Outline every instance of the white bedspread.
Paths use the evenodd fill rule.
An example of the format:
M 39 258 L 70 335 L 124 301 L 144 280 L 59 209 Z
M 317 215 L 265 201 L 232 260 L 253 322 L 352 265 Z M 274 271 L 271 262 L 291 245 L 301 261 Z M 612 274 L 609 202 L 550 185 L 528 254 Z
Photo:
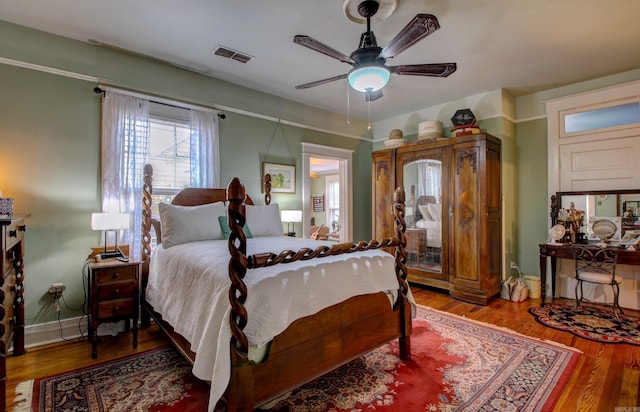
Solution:
M 191 342 L 191 348 L 196 354 L 193 372 L 198 378 L 211 381 L 209 408 L 210 412 L 226 389 L 230 375 L 230 308 L 228 297 L 230 283 L 228 275 L 229 252 L 227 239 L 187 243 L 164 249 L 160 246 L 155 249 L 152 257 L 146 299 L 179 333 Z M 284 264 L 248 271 L 245 279 L 248 289 L 248 296 L 245 306 L 248 311 L 248 322 L 245 331 L 251 345 L 262 346 L 283 331 L 294 321 L 354 296 L 398 289 L 393 255 L 375 250 L 365 252 Z M 288 249 L 297 250 L 303 247 L 315 248 L 328 242 L 278 236 L 247 239 L 247 255 L 268 251 L 277 252 Z
M 431 247 L 440 248 L 442 247 L 442 221 L 437 221 L 422 219 L 416 222 L 416 227 L 422 228 L 427 230 L 427 247 Z

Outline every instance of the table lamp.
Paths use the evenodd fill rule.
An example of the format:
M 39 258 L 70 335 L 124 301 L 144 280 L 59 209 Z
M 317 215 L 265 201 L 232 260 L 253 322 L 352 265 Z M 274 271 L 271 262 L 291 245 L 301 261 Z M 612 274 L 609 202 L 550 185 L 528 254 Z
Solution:
M 294 237 L 296 232 L 291 230 L 291 224 L 302 221 L 302 210 L 281 210 L 281 218 L 282 222 L 287 223 L 287 235 Z
M 91 226 L 92 230 L 97 230 L 104 231 L 104 251 L 100 255 L 101 259 L 114 258 L 126 258 L 126 256 L 118 246 L 118 234 L 119 230 L 130 228 L 130 216 L 126 213 L 92 213 L 91 220 Z M 107 250 L 107 231 L 115 231 L 115 243 L 114 250 Z

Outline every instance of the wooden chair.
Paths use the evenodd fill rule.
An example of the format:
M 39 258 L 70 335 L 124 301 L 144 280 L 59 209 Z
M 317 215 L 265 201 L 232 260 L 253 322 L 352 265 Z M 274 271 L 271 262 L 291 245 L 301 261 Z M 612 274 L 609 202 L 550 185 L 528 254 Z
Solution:
M 575 289 L 576 299 L 576 305 L 574 309 L 578 307 L 583 298 L 583 283 L 586 282 L 594 284 L 610 285 L 613 291 L 614 299 L 612 306 L 615 318 L 619 321 L 616 307 L 622 315 L 624 313 L 618 302 L 620 281 L 615 276 L 616 264 L 619 248 L 598 248 L 582 246 L 574 244 L 572 248 L 576 268 L 575 271 L 575 278 L 577 281 Z

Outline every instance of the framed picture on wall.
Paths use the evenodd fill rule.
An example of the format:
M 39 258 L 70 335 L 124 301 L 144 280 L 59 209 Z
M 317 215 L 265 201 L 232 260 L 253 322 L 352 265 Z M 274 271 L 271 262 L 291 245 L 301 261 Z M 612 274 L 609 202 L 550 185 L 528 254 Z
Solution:
M 324 195 L 320 196 L 312 196 L 313 210 L 315 212 L 324 212 Z
M 295 193 L 296 182 L 295 179 L 295 165 L 271 163 L 263 162 L 263 177 L 268 173 L 271 177 L 271 193 Z

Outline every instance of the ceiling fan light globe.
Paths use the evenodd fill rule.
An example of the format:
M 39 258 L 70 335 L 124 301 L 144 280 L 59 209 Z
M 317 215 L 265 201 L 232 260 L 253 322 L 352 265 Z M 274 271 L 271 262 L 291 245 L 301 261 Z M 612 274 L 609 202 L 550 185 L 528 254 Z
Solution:
M 385 66 L 365 66 L 353 70 L 349 73 L 348 78 L 349 83 L 352 88 L 360 92 L 365 92 L 369 91 L 372 92 L 380 90 L 388 83 L 390 76 L 390 72 Z

